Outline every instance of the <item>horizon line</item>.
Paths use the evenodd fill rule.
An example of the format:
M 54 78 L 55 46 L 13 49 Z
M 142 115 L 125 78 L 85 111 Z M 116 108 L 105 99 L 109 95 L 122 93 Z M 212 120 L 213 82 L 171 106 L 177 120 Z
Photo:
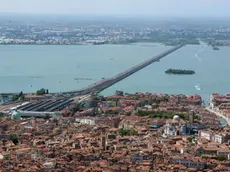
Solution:
M 86 14 L 68 13 L 30 13 L 12 12 L 0 12 L 0 17 L 3 15 L 11 15 L 18 17 L 18 15 L 22 16 L 26 15 L 39 16 L 69 16 L 90 17 L 94 17 L 113 18 L 139 18 L 143 19 L 144 18 L 148 19 L 153 18 L 153 19 L 158 18 L 171 19 L 175 18 L 180 19 L 185 19 L 189 18 L 190 19 L 230 19 L 230 16 L 194 16 L 190 15 L 184 16 L 174 15 L 176 16 L 170 15 L 155 15 L 137 14 L 133 15 L 123 14 Z M 30 16 L 24 16 L 27 17 L 32 17 Z

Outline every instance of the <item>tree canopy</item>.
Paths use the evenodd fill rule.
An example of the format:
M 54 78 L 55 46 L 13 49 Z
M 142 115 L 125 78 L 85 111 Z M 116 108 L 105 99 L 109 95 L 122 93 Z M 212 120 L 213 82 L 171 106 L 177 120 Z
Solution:
M 10 134 L 10 138 L 15 145 L 17 145 L 19 143 L 18 136 L 16 134 L 12 134 L 11 136 Z
M 39 90 L 36 92 L 36 95 L 40 95 L 49 94 L 49 93 L 48 89 L 45 89 L 43 88 Z
M 130 129 L 126 129 L 120 128 L 122 129 L 118 129 L 120 130 L 118 131 L 120 135 L 125 136 L 136 135 L 137 133 L 138 132 L 134 129 L 132 129 L 128 130 Z
M 219 161 L 223 161 L 226 160 L 225 156 L 223 155 L 217 155 L 216 159 Z
M 22 91 L 17 95 L 13 95 L 12 101 L 14 101 L 23 100 L 25 97 Z
M 187 70 L 177 69 L 169 69 L 164 72 L 167 74 L 186 74 L 190 75 L 195 74 L 195 71 L 191 70 Z
M 148 116 L 152 118 L 160 118 L 171 119 L 175 116 L 173 115 L 178 115 L 181 119 L 188 120 L 188 118 L 189 120 L 188 115 L 180 113 L 181 114 L 176 114 L 168 112 L 162 111 L 138 111 L 137 115 L 140 116 Z

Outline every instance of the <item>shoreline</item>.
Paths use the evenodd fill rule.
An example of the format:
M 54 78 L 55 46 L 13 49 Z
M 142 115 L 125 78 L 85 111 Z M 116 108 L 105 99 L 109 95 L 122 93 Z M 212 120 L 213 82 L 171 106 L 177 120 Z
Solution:
M 65 46 L 74 45 L 84 45 L 82 46 L 93 45 L 97 46 L 100 45 L 131 45 L 141 43 L 159 44 L 163 45 L 167 47 L 182 45 L 179 43 L 171 44 L 167 44 L 167 42 L 162 42 L 143 40 L 139 40 L 141 41 L 127 42 L 119 42 L 115 43 L 117 42 L 111 43 L 106 42 L 104 43 L 72 43 L 68 44 L 62 43 L 60 44 L 56 43 L 58 44 L 48 43 L 41 44 L 31 43 L 32 44 L 28 43 L 0 43 L 0 47 L 2 45 L 61 45 L 59 46 L 64 45 L 62 46 L 67 45 Z M 187 45 L 201 45 L 199 44 L 191 44 L 187 43 Z
M 91 46 L 89 45 L 93 46 L 108 45 L 132 45 L 140 43 L 147 43 L 154 44 L 158 44 L 168 47 L 177 46 L 181 44 L 169 44 L 162 42 L 146 41 L 138 41 L 136 42 L 118 43 L 103 43 L 99 44 L 87 43 L 79 43 L 63 44 L 65 43 L 61 44 L 40 44 L 32 43 L 34 44 L 20 43 L 0 43 L 0 46 L 15 45 L 22 45 L 26 46 L 24 45 L 33 46 L 37 45 L 40 46 Z M 201 45 L 199 44 L 191 44 L 187 43 L 186 45 L 192 45 L 190 46 L 194 45 L 192 46 Z M 220 47 L 228 47 L 229 49 L 230 45 L 224 45 L 222 46 L 217 46 Z M 221 51 L 219 50 L 221 49 L 217 50 L 217 51 Z M 209 47 L 211 47 L 210 45 Z
M 178 93 L 165 93 L 163 92 L 159 93 L 147 91 L 148 92 L 142 92 L 145 93 L 150 92 L 148 93 L 155 94 L 160 94 L 175 95 L 184 95 L 186 96 L 197 95 L 201 97 L 203 102 L 205 102 L 205 104 L 210 103 L 210 99 L 209 98 L 207 99 L 203 99 L 203 96 L 201 94 L 197 93 L 192 94 Z M 13 92 L 0 92 L 0 95 L 6 94 L 7 95 L 19 94 L 21 91 L 20 89 L 19 91 L 15 92 L 11 91 Z M 70 92 L 69 91 L 61 92 L 62 91 L 52 92 L 52 91 L 48 94 L 61 94 L 66 92 Z M 24 94 L 37 94 L 34 92 L 26 92 L 22 91 Z M 133 92 L 127 92 L 130 94 L 134 94 L 142 91 L 135 91 Z M 220 91 L 220 94 L 227 94 L 225 93 L 221 93 Z M 103 91 L 100 93 L 99 94 L 103 95 L 102 93 Z M 210 97 L 210 95 L 211 95 L 215 92 L 212 93 L 208 96 Z M 110 93 L 112 94 L 108 94 L 111 95 L 115 93 Z M 109 95 L 107 94 L 105 95 L 103 96 L 105 96 Z M 48 88 L 47 88 L 47 89 L 51 90 Z

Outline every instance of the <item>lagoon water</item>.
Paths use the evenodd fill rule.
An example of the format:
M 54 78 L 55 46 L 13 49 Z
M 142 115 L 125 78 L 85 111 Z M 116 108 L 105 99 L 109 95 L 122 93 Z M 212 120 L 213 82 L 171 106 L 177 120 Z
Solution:
M 141 43 L 128 45 L 100 45 L 96 46 L 92 45 L 81 46 L 47 45 L 1 45 L 0 48 L 1 53 L 0 58 L 0 92 L 34 92 L 41 88 L 47 88 L 52 92 L 68 91 L 78 89 L 88 85 L 104 77 L 106 78 L 114 75 L 170 48 L 159 44 Z M 228 76 L 230 73 L 230 48 L 221 46 L 219 51 L 215 51 L 210 47 L 202 44 L 200 45 L 189 45 L 165 57 L 159 62 L 154 63 L 111 87 L 105 90 L 102 94 L 107 95 L 112 94 L 117 90 L 122 90 L 126 92 L 140 92 L 187 94 L 200 94 L 203 98 L 207 100 L 212 92 L 226 93 L 230 93 L 230 80 Z M 195 75 L 178 76 L 176 75 L 167 75 L 163 72 L 169 68 L 190 69 L 197 71 Z M 75 78 L 91 78 L 91 80 L 75 80 Z

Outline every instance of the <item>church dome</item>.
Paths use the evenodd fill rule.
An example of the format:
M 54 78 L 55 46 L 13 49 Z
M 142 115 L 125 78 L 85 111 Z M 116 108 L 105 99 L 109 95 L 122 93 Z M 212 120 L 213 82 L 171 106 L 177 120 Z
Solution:
M 21 118 L 21 114 L 17 111 L 13 111 L 12 116 L 11 114 L 11 119 L 16 120 L 22 119 Z
M 176 114 L 173 118 L 173 120 L 179 121 L 180 119 L 181 118 L 177 115 Z

